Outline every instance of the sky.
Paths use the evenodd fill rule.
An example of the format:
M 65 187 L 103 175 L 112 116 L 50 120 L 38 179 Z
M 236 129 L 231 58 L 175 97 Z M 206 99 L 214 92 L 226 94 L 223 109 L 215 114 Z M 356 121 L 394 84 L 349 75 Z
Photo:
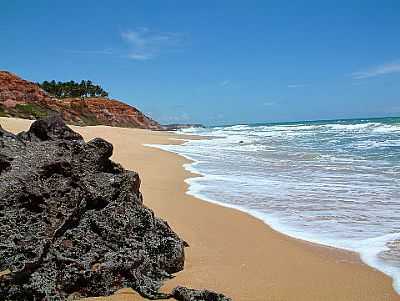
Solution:
M 400 116 L 400 0 L 295 1 L 250 1 L 177 1 L 167 0 L 119 1 L 86 0 L 54 1 L 27 1 L 15 0 L 0 2 L 0 70 L 8 70 L 26 79 L 36 82 L 55 79 L 60 81 L 89 79 L 109 92 L 110 96 L 135 106 L 161 123 L 202 123 L 207 125 L 390 116 Z

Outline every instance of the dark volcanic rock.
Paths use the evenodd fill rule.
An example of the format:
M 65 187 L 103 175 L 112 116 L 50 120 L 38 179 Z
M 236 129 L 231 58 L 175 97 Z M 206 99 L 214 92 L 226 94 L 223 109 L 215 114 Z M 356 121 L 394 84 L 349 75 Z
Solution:
M 21 139 L 31 141 L 37 141 L 60 140 L 83 140 L 82 136 L 72 130 L 66 126 L 64 122 L 60 116 L 54 115 L 46 119 L 40 119 L 33 123 L 30 128 L 29 132 L 23 132 L 18 135 Z
M 142 205 L 139 174 L 124 169 L 109 159 L 113 150 L 112 145 L 106 141 L 98 138 L 85 143 L 80 135 L 65 126 L 61 119 L 56 117 L 34 122 L 29 131 L 16 136 L 0 128 L 0 293 L 1 300 L 65 300 L 69 295 L 90 296 L 109 295 L 123 287 L 131 287 L 146 297 L 154 299 L 171 297 L 158 291 L 160 285 L 174 273 L 184 269 L 184 243 L 170 228 L 166 222 L 154 216 L 154 212 Z
M 206 290 L 199 290 L 191 289 L 184 287 L 178 286 L 173 290 L 172 294 L 175 299 L 181 301 L 231 301 L 233 300 L 223 295 L 212 291 Z

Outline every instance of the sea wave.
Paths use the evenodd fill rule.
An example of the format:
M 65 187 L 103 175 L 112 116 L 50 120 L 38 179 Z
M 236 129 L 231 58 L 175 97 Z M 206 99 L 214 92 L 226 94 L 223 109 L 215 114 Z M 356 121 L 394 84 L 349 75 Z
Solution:
M 189 185 L 188 193 L 207 201 L 246 212 L 262 220 L 276 230 L 290 236 L 330 246 L 358 252 L 364 262 L 393 277 L 395 290 L 400 291 L 400 193 L 396 187 L 400 187 L 400 155 L 398 151 L 400 144 L 400 123 L 365 120 L 361 121 L 347 121 L 268 125 L 243 125 L 203 129 L 186 130 L 182 133 L 202 135 L 216 138 L 208 140 L 190 140 L 182 145 L 151 145 L 181 155 L 193 161 L 184 168 L 200 176 L 185 180 Z

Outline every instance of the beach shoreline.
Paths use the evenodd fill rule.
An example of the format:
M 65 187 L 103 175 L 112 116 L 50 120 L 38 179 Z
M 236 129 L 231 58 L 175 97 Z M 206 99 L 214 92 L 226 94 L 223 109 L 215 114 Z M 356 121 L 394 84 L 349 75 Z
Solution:
M 179 284 L 196 288 L 207 288 L 221 292 L 237 300 L 400 300 L 400 296 L 396 294 L 392 286 L 392 280 L 387 276 L 361 262 L 359 254 L 312 243 L 287 236 L 274 230 L 262 221 L 242 211 L 211 203 L 187 194 L 188 186 L 185 180 L 198 175 L 185 170 L 183 166 L 192 162 L 179 155 L 155 148 L 144 146 L 148 144 L 171 144 L 184 142 L 170 138 L 186 139 L 188 137 L 165 132 L 154 132 L 143 130 L 97 126 L 93 127 L 72 127 L 87 140 L 97 137 L 102 137 L 114 145 L 113 160 L 122 164 L 125 168 L 137 171 L 142 179 L 142 190 L 145 204 L 155 211 L 156 215 L 168 221 L 172 228 L 191 246 L 187 248 L 185 269 L 165 284 L 163 289 L 167 291 Z M 7 130 L 14 132 L 27 130 L 31 121 L 8 118 L 0 118 L 0 124 Z M 96 300 L 142 300 L 141 296 L 125 291 L 108 298 L 96 298 Z

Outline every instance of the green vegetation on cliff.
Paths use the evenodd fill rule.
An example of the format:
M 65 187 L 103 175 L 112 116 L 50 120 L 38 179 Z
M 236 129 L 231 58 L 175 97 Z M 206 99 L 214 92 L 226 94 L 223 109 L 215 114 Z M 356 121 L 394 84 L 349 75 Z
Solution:
M 7 115 L 3 107 L 0 105 L 0 117 L 7 117 Z
M 74 81 L 62 82 L 53 80 L 51 81 L 45 81 L 38 84 L 41 88 L 50 94 L 54 96 L 59 98 L 78 97 L 108 97 L 108 92 L 102 89 L 99 85 L 95 85 L 89 80 L 83 80 L 79 83 Z
M 40 118 L 47 117 L 49 113 L 48 112 L 48 111 L 43 108 L 40 107 L 40 106 L 33 104 L 17 104 L 15 108 L 16 111 L 24 115 L 28 116 L 32 116 L 36 118 Z

